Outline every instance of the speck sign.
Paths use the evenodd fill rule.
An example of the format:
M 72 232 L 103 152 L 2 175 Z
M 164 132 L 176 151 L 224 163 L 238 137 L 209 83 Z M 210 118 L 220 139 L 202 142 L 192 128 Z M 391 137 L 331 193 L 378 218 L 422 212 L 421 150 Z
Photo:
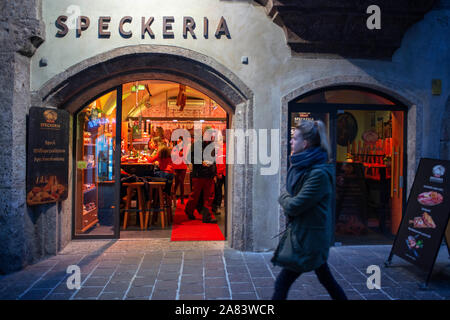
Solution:
M 63 110 L 36 107 L 32 107 L 29 112 L 28 131 L 27 166 L 27 204 L 30 206 L 55 202 L 67 199 L 68 193 L 69 121 L 69 114 Z

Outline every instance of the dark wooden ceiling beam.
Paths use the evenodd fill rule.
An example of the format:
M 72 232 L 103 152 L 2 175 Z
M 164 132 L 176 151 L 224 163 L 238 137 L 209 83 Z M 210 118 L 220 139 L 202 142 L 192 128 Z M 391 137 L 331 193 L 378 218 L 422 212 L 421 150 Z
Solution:
M 264 6 L 267 14 L 273 22 L 282 27 L 285 33 L 287 43 L 295 53 L 303 53 L 332 54 L 350 58 L 390 59 L 396 50 L 400 47 L 402 38 L 408 29 L 415 23 L 421 20 L 427 12 L 431 10 L 436 0 L 351 0 L 257 0 L 257 2 Z M 366 12 L 367 8 L 374 4 L 381 8 L 381 19 L 382 27 L 378 30 L 369 30 L 366 26 L 366 22 L 369 16 Z

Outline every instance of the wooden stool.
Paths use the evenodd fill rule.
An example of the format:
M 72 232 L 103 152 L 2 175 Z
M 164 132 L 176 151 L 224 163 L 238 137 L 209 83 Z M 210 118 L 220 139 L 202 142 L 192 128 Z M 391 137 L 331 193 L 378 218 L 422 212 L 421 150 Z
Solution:
M 140 226 L 142 231 L 144 228 L 143 218 L 144 206 L 143 190 L 144 182 L 132 182 L 130 183 L 123 183 L 122 185 L 127 187 L 127 195 L 124 218 L 123 229 L 126 229 L 127 225 L 128 215 L 128 211 L 130 211 L 131 199 L 132 194 L 133 190 L 137 191 L 139 209 L 137 211 L 139 212 L 140 220 Z M 148 212 L 146 215 L 146 220 L 148 216 Z
M 146 208 L 148 212 L 145 219 L 145 229 L 147 229 L 148 225 L 149 216 L 152 216 L 152 212 L 160 212 L 161 226 L 165 229 L 165 218 L 166 212 L 164 204 L 165 198 L 163 192 L 166 182 L 149 182 L 149 200 L 147 201 Z M 159 207 L 152 209 L 152 203 L 154 203 L 159 199 Z M 156 196 L 153 200 L 153 191 L 156 191 Z

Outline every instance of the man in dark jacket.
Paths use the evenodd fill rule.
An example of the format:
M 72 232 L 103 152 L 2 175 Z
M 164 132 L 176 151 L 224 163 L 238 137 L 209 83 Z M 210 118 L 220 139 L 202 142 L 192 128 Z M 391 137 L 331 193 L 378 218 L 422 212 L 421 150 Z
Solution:
M 192 180 L 191 191 L 188 201 L 185 208 L 185 212 L 191 220 L 195 220 L 194 211 L 197 206 L 201 194 L 203 194 L 203 206 L 201 210 L 202 218 L 202 223 L 215 223 L 218 221 L 211 218 L 212 204 L 214 193 L 214 178 L 216 174 L 216 167 L 215 162 L 206 161 L 199 155 L 195 154 L 194 150 L 196 150 L 195 145 L 201 143 L 202 154 L 211 142 L 207 141 L 195 141 L 191 148 L 191 161 L 193 165 L 193 169 L 191 173 Z M 213 157 L 214 153 L 212 153 Z

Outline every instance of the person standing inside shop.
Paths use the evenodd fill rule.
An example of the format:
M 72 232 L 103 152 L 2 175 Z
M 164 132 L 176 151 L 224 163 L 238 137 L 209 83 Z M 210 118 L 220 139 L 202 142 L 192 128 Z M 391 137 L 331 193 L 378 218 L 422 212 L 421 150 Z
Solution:
M 192 182 L 191 186 L 192 190 L 185 208 L 185 212 L 189 219 L 193 220 L 195 219 L 194 212 L 198 205 L 201 194 L 203 194 L 203 205 L 201 209 L 202 219 L 202 223 L 217 223 L 217 219 L 212 219 L 212 203 L 214 195 L 214 178 L 216 174 L 216 167 L 214 162 L 210 162 L 203 159 L 203 155 L 205 150 L 212 141 L 203 141 L 200 139 L 193 142 L 191 149 L 191 153 L 192 173 L 191 171 Z M 202 150 L 202 155 L 196 155 L 195 148 L 196 144 L 201 144 L 200 150 Z
M 187 170 L 187 165 L 185 161 L 185 157 L 183 153 L 184 142 L 183 141 L 183 137 L 179 137 L 177 144 L 172 150 L 172 155 L 177 161 L 173 163 L 174 172 L 175 176 L 175 195 L 179 186 L 180 188 L 180 192 L 181 204 L 184 204 L 184 182 Z
M 289 288 L 302 273 L 314 270 L 321 284 L 326 288 L 332 299 L 339 300 L 347 300 L 345 293 L 333 277 L 327 263 L 332 236 L 332 197 L 334 181 L 334 167 L 329 161 L 330 149 L 327 139 L 325 127 L 323 121 L 303 121 L 296 129 L 290 142 L 292 153 L 286 183 L 286 191 L 281 194 L 278 200 L 286 217 L 288 225 L 272 258 L 272 264 L 283 267 L 276 280 L 272 300 L 286 300 Z
M 219 215 L 221 213 L 218 210 L 221 206 L 223 195 L 222 190 L 225 182 L 226 172 L 226 135 L 222 134 L 222 140 L 219 144 L 219 148 L 216 160 L 216 168 L 217 172 L 215 180 L 215 194 L 212 206 L 212 211 L 215 215 Z

